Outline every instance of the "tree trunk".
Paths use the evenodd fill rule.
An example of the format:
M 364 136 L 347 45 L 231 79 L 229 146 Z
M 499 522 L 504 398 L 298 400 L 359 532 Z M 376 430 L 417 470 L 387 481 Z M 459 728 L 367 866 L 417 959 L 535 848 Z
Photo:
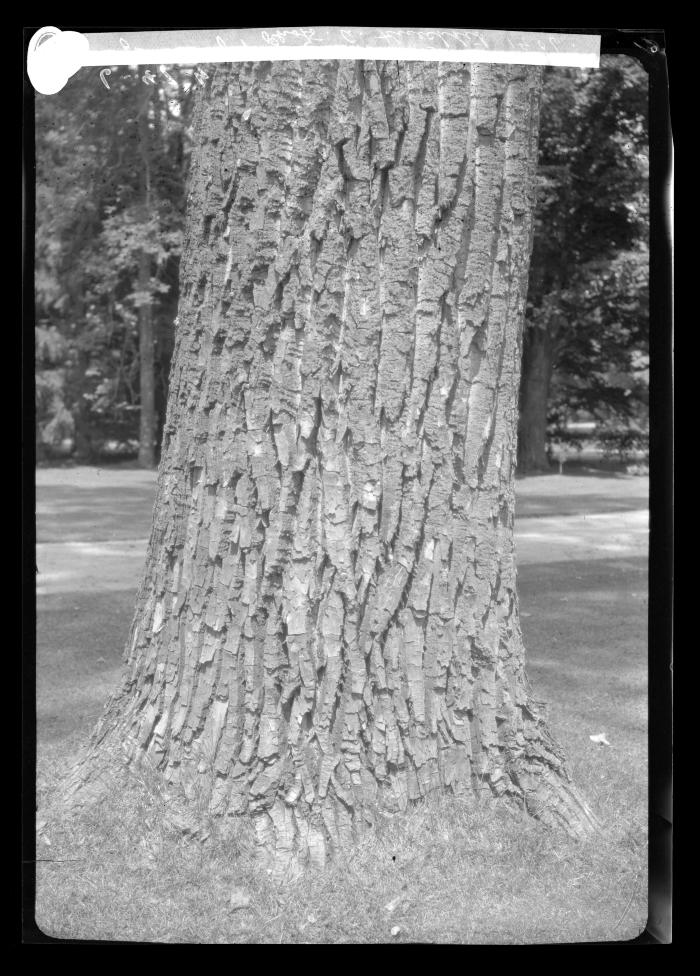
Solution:
M 200 103 L 177 331 L 153 528 L 121 685 L 93 736 L 92 770 L 101 768 L 108 742 L 124 743 L 131 762 L 148 755 L 172 784 L 199 777 L 212 812 L 252 816 L 262 848 L 274 850 L 282 861 L 298 855 L 322 862 L 329 848 L 347 843 L 376 804 L 395 811 L 439 788 L 461 795 L 485 789 L 510 797 L 544 820 L 581 832 L 593 823 L 527 690 L 516 593 L 513 539 L 513 484 L 522 324 L 531 238 L 540 69 L 520 66 L 311 61 L 217 67 Z
M 139 424 L 139 445 L 138 462 L 141 467 L 152 468 L 156 465 L 155 447 L 156 431 L 154 352 L 154 339 L 151 303 L 142 303 L 138 310 L 139 334 L 139 401 L 140 405 Z M 151 259 L 149 254 L 142 250 L 139 256 L 139 267 L 138 286 L 140 292 L 145 292 L 150 288 L 151 266 Z
M 552 369 L 552 342 L 549 328 L 532 327 L 525 330 L 523 347 L 518 446 L 518 470 L 524 473 L 530 473 L 549 470 L 550 465 L 546 454 L 547 440 L 547 416 L 549 393 Z
M 154 468 L 156 463 L 155 447 L 156 431 L 154 357 L 154 337 L 151 302 L 145 302 L 143 296 L 151 292 L 151 255 L 144 249 L 139 253 L 138 288 L 140 296 L 138 311 L 139 335 L 139 356 L 140 380 L 139 391 L 140 414 L 138 462 L 141 467 Z M 150 87 L 145 88 L 144 102 L 138 117 L 139 143 L 142 161 L 141 177 L 142 183 L 142 209 L 144 225 L 151 219 L 151 191 L 149 123 Z

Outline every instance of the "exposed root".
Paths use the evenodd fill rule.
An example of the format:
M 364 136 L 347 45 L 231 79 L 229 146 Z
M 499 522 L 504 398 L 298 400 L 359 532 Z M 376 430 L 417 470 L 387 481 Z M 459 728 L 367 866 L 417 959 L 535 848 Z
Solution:
M 150 791 L 163 795 L 165 784 L 162 775 L 129 737 L 122 735 L 120 729 L 114 728 L 106 734 L 103 726 L 98 726 L 91 739 L 79 754 L 77 759 L 58 786 L 62 801 L 66 809 L 76 810 L 96 805 L 108 798 L 113 798 L 130 783 L 138 782 Z
M 339 832 L 336 817 L 328 801 L 320 811 L 302 810 L 277 799 L 271 807 L 253 813 L 259 859 L 271 870 L 274 879 L 280 883 L 292 881 L 307 867 L 324 868 L 334 851 L 354 841 L 356 831 L 352 821 L 342 817 L 343 827 Z
M 525 807 L 528 813 L 547 826 L 563 829 L 571 836 L 582 840 L 592 836 L 600 830 L 601 824 L 586 801 L 576 787 L 561 774 L 545 768 L 540 775 L 534 788 L 525 791 Z
M 77 809 L 94 805 L 113 793 L 124 781 L 128 774 L 127 758 L 116 749 L 102 750 L 97 754 L 93 748 L 87 747 L 59 785 L 59 790 L 66 808 Z

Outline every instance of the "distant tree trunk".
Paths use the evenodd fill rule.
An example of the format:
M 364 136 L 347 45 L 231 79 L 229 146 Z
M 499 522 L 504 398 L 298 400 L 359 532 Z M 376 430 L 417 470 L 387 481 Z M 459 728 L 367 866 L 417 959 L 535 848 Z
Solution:
M 518 446 L 518 469 L 522 474 L 548 470 L 550 466 L 547 456 L 547 418 L 549 393 L 552 371 L 552 339 L 548 328 L 531 327 L 524 331 Z
M 76 774 L 82 782 L 105 765 L 109 742 L 124 745 L 132 762 L 148 756 L 172 784 L 200 780 L 212 812 L 252 816 L 262 848 L 275 850 L 281 862 L 300 855 L 321 862 L 329 848 L 348 843 L 376 803 L 395 811 L 439 788 L 461 795 L 486 789 L 516 801 L 544 820 L 581 832 L 591 828 L 594 818 L 569 781 L 563 759 L 528 691 L 516 593 L 513 539 L 513 487 L 522 324 L 531 238 L 540 69 L 521 66 L 313 61 L 217 66 L 200 103 L 181 277 L 181 298 L 153 528 L 122 681 L 93 737 L 93 755 Z
M 75 425 L 75 458 L 82 461 L 92 461 L 94 452 L 88 404 L 84 396 L 86 382 L 85 374 L 89 366 L 89 357 L 83 349 L 78 348 L 74 354 L 75 360 L 68 372 L 67 387 L 74 392 L 74 398 L 71 409 Z
M 154 354 L 154 335 L 151 303 L 141 299 L 138 309 L 139 337 L 140 416 L 138 460 L 141 467 L 155 468 L 156 460 L 155 448 L 156 432 Z M 151 218 L 151 191 L 149 123 L 150 87 L 147 86 L 143 105 L 138 117 L 139 141 L 142 160 L 142 208 L 144 223 Z M 139 253 L 138 289 L 141 296 L 150 292 L 152 258 L 146 249 Z
M 154 340 L 151 304 L 141 304 L 138 310 L 139 334 L 140 402 L 139 448 L 138 459 L 140 466 L 147 468 L 155 468 L 156 460 L 155 451 L 156 429 L 154 357 Z M 150 287 L 151 267 L 151 257 L 143 250 L 139 257 L 139 267 L 138 286 L 140 291 L 145 291 Z
M 70 410 L 74 421 L 75 441 L 74 458 L 83 461 L 93 461 L 93 450 L 88 403 L 84 395 L 87 383 L 86 374 L 90 364 L 88 355 L 81 345 L 77 344 L 71 357 L 72 361 L 66 372 L 66 389 L 71 391 L 72 399 L 70 403 Z M 70 296 L 70 306 L 75 322 L 80 323 L 81 327 L 85 327 L 86 311 L 84 296 L 86 287 L 79 269 L 75 269 L 74 274 L 67 277 L 66 286 Z

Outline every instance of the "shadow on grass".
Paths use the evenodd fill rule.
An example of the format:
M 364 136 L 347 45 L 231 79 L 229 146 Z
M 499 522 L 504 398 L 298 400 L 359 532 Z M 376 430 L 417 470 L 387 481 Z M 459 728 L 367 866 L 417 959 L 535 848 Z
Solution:
M 121 672 L 123 653 L 135 607 L 135 593 L 133 589 L 100 593 L 82 591 L 40 598 L 37 607 L 37 733 L 39 746 L 81 733 L 87 734 L 99 716 L 108 696 L 115 686 Z
M 627 723 L 633 729 L 646 728 L 646 714 L 640 712 L 640 705 L 646 706 L 647 662 L 647 619 L 648 599 L 646 559 L 612 559 L 524 566 L 519 572 L 518 585 L 528 674 L 532 685 L 542 686 L 543 696 L 564 709 L 569 718 L 590 716 L 613 727 Z
M 516 495 L 516 518 L 535 517 L 575 516 L 584 514 L 609 513 L 635 511 L 646 508 L 646 498 L 641 498 L 637 495 L 613 497 L 605 493 L 594 493 L 566 495 L 566 485 L 562 485 L 562 496 L 557 496 L 549 492 L 538 495 Z
M 630 476 L 629 465 L 639 465 L 644 463 L 642 459 L 623 461 L 612 458 L 604 459 L 595 452 L 582 452 L 581 454 L 569 456 L 564 463 L 564 467 L 561 473 L 562 477 L 586 477 L 617 478 Z M 558 462 L 554 461 L 546 470 L 535 471 L 528 473 L 516 471 L 516 480 L 543 477 L 554 474 L 559 475 L 559 469 Z
M 623 817 L 645 825 L 647 814 L 648 719 L 647 714 L 648 652 L 647 627 L 648 600 L 646 559 L 614 559 L 527 566 L 519 572 L 519 593 L 526 652 L 526 668 L 535 698 L 545 700 L 550 730 L 564 750 L 571 773 L 604 824 L 610 824 Z M 610 747 L 593 743 L 589 736 L 605 733 Z
M 50 491 L 46 488 L 40 489 L 37 510 L 37 541 L 41 543 L 64 542 L 74 539 L 84 542 L 140 538 L 147 537 L 150 533 L 155 490 L 155 484 L 137 484 L 127 486 L 83 487 L 74 485 L 66 486 L 52 486 Z

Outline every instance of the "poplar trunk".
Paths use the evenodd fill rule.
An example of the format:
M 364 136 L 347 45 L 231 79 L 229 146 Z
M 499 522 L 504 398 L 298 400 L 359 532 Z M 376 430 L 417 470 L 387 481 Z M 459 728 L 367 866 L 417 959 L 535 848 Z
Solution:
M 479 789 L 508 796 L 548 822 L 585 832 L 595 821 L 566 774 L 564 762 L 528 692 L 516 592 L 513 528 L 518 389 L 536 166 L 540 69 L 522 66 L 312 61 L 218 66 L 200 100 L 175 348 L 152 533 L 122 681 L 93 737 L 92 756 L 78 775 L 88 778 L 108 742 L 123 743 L 130 762 L 149 757 L 170 783 L 185 783 L 197 771 L 211 812 L 252 816 L 261 846 L 284 860 L 301 856 L 320 863 L 334 846 L 346 845 L 377 806 L 395 812 L 439 789 L 466 796 Z

